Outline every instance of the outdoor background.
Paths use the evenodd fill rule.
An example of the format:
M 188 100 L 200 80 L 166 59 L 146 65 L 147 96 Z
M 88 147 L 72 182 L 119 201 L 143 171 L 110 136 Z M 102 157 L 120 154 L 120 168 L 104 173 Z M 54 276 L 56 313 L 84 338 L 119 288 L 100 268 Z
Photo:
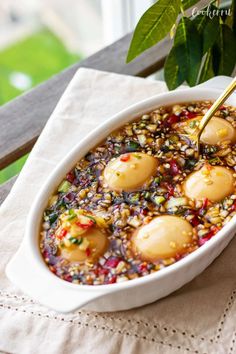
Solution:
M 51 0 L 0 0 L 0 106 L 11 100 L 74 63 L 79 61 L 113 42 L 133 29 L 143 12 L 155 1 L 150 0 Z M 10 166 L 0 171 L 0 184 L 19 172 L 27 158 L 25 156 Z

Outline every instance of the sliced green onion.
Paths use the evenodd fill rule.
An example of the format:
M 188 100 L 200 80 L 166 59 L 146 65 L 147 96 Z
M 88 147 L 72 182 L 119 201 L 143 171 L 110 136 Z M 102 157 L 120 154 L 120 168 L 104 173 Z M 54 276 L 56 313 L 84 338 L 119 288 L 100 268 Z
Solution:
M 79 239 L 75 237 L 70 237 L 69 240 L 72 244 L 80 245 L 83 241 L 83 238 L 79 238 Z
M 96 224 L 96 220 L 93 216 L 87 215 L 85 216 L 90 219 Z
M 135 152 L 139 147 L 140 149 L 140 146 L 137 142 L 133 141 L 129 141 L 126 145 L 125 149 L 126 149 L 127 152 Z
M 52 224 L 57 220 L 58 216 L 58 214 L 53 212 L 54 213 L 51 213 L 48 217 L 50 224 Z
M 195 128 L 197 124 L 197 121 L 195 120 L 191 121 L 190 120 L 189 126 L 191 129 Z
M 58 192 L 62 192 L 64 193 L 68 192 L 71 186 L 71 183 L 65 180 L 60 184 L 60 186 L 58 188 Z
M 166 199 L 162 196 L 156 196 L 154 199 L 155 204 L 159 205 L 163 203 L 163 201 L 164 203 Z
M 75 214 L 70 216 L 66 219 L 69 221 L 71 221 L 77 218 L 77 215 Z

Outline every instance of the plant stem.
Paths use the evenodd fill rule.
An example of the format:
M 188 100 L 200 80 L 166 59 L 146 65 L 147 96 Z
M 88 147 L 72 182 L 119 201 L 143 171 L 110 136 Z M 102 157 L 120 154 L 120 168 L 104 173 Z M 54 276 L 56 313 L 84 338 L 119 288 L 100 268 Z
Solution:
M 181 3 L 180 7 L 182 15 L 185 16 L 185 13 L 182 3 Z

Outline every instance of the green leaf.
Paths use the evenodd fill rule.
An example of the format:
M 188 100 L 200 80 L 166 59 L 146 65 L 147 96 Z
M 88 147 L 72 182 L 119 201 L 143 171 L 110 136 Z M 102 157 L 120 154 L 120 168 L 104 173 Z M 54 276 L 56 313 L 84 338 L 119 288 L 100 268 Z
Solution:
M 232 0 L 232 3 L 230 9 L 230 14 L 227 16 L 226 23 L 232 30 L 235 35 L 236 35 L 236 0 Z
M 201 14 L 198 15 L 192 19 L 192 21 L 199 33 L 202 34 L 207 23 L 209 19 L 208 17 Z
M 203 39 L 203 52 L 206 53 L 211 46 L 213 46 L 214 43 L 216 39 L 219 34 L 219 29 L 220 17 L 215 15 L 212 19 L 208 16 L 201 13 L 199 15 L 195 16 L 192 20 L 193 23 L 200 34 L 202 35 Z M 208 11 L 213 14 L 213 11 L 217 11 L 217 8 L 212 4 L 211 4 L 201 10 L 204 12 Z
M 164 75 L 166 83 L 169 89 L 172 90 L 176 88 L 185 81 L 186 73 L 185 67 L 180 63 L 179 64 L 178 59 L 179 55 L 177 53 L 182 50 L 182 47 L 176 47 L 174 46 L 171 50 L 165 62 L 164 69 Z
M 180 21 L 177 28 L 175 37 L 174 42 L 174 46 L 179 48 L 176 50 L 177 60 L 178 64 L 183 66 L 185 69 L 185 78 L 187 82 L 190 86 L 194 86 L 196 84 L 202 58 L 202 46 L 201 37 L 192 21 L 186 17 L 182 17 Z
M 219 16 L 215 16 L 211 19 L 209 19 L 204 28 L 203 33 L 203 53 L 206 53 L 214 44 L 219 36 L 220 27 Z
M 198 0 L 182 0 L 182 5 L 184 10 L 186 10 L 194 5 L 200 1 Z
M 195 26 L 200 34 L 203 34 L 204 31 L 206 26 L 210 24 L 208 23 L 212 21 L 212 19 L 208 16 L 206 14 L 207 10 L 208 11 L 212 14 L 214 10 L 218 10 L 217 9 L 212 3 L 202 8 L 200 13 L 192 18 L 192 20 Z M 218 16 L 214 16 L 214 17 L 218 17 L 219 18 Z
M 221 55 L 220 50 L 218 44 L 215 43 L 212 48 L 212 61 L 213 69 L 216 76 L 218 72 L 219 71 L 220 59 Z
M 214 70 L 213 67 L 213 56 L 212 49 L 209 49 L 205 57 L 205 58 L 201 71 L 198 84 L 206 81 L 215 76 Z
M 215 73 L 218 75 L 231 75 L 232 71 L 233 71 L 236 64 L 236 38 L 234 34 L 230 28 L 226 25 L 225 24 L 221 24 L 220 26 L 219 39 L 215 46 L 215 53 L 216 57 L 218 54 L 218 68 L 217 73 L 215 69 Z
M 130 46 L 127 57 L 127 62 L 129 62 L 144 51 L 157 43 L 161 40 L 168 34 L 175 22 L 180 11 L 181 0 L 159 0 L 146 11 L 139 21 L 135 29 L 133 37 Z

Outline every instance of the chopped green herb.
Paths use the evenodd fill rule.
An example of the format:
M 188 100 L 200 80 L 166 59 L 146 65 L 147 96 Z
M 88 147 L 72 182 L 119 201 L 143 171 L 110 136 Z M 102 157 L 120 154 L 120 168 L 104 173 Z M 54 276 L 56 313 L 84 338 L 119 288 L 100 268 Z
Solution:
M 135 203 L 139 201 L 140 197 L 139 193 L 138 193 L 134 195 L 133 195 L 130 200 L 132 202 L 130 203 Z
M 204 147 L 203 145 L 203 153 L 207 155 L 210 155 L 216 153 L 218 151 L 218 147 L 216 146 L 205 145 Z
M 209 163 L 212 164 L 220 164 L 222 162 L 220 158 L 219 157 L 215 157 L 213 158 L 208 160 Z
M 64 193 L 68 192 L 70 187 L 71 187 L 71 183 L 65 180 L 60 184 L 60 186 L 58 188 L 58 192 L 60 192 Z
M 227 110 L 221 110 L 221 112 L 225 118 L 226 117 L 229 115 L 229 111 Z
M 154 200 L 155 204 L 159 205 L 163 203 L 163 201 L 164 203 L 166 199 L 162 196 L 158 196 L 154 197 Z
M 146 192 L 144 195 L 145 200 L 146 199 L 149 199 L 151 195 L 150 192 Z
M 48 217 L 48 219 L 50 223 L 51 224 L 52 224 L 57 220 L 58 214 L 56 213 L 51 213 Z
M 189 159 L 185 160 L 185 163 L 184 168 L 190 170 L 192 170 L 195 165 L 197 162 L 197 160 L 195 159 Z
M 79 239 L 75 237 L 70 237 L 69 240 L 72 244 L 80 245 L 83 241 L 83 238 L 79 238 Z
M 68 211 L 69 215 L 67 219 L 69 221 L 73 220 L 73 219 L 77 218 L 77 214 L 76 216 L 74 209 L 69 209 L 69 213 Z
M 86 215 L 87 218 L 91 219 L 94 223 L 95 224 L 96 224 L 96 220 L 93 216 L 89 215 Z
M 192 130 L 193 129 L 197 126 L 197 121 L 195 120 L 191 121 L 190 120 L 189 126 Z
M 133 152 L 137 151 L 140 147 L 140 146 L 137 142 L 133 141 L 129 141 L 126 145 L 126 147 L 125 148 L 127 152 Z
M 75 213 L 74 215 L 70 215 L 67 219 L 69 221 L 71 221 L 77 218 L 77 216 Z
M 158 184 L 161 182 L 162 177 L 160 176 L 156 177 L 155 177 L 154 181 L 157 185 Z
M 168 152 L 170 150 L 168 146 L 166 145 L 164 145 L 159 149 L 163 152 Z
M 176 135 L 171 135 L 169 138 L 170 141 L 174 143 L 177 143 L 179 141 L 179 137 Z
M 63 198 L 61 200 L 60 198 L 56 204 L 56 208 L 57 210 L 61 210 L 65 209 L 65 202 Z

